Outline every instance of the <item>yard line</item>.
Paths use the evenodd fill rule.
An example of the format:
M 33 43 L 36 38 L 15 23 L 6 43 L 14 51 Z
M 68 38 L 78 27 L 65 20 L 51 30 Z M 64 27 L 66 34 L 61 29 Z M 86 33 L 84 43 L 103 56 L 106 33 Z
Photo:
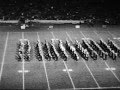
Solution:
M 75 90 L 75 86 L 71 76 L 66 63 L 65 62 L 64 60 L 63 62 L 67 71 L 68 75 L 70 79 L 74 90 Z
M 55 34 L 54 36 L 53 32 L 51 32 L 52 35 L 55 40 Z
M 68 75 L 70 79 L 74 90 L 75 90 L 75 86 L 72 78 L 70 74 L 69 70 L 65 61 L 63 61 L 65 67 L 67 71 Z M 54 39 L 56 39 L 54 33 L 52 31 L 52 35 Z
M 117 37 L 108 30 L 107 32 L 114 38 L 112 39 L 117 38 Z M 120 43 L 120 39 L 116 39 L 119 41 Z
M 24 32 L 22 32 L 22 39 L 24 39 Z
M 67 35 L 72 42 L 72 39 L 68 33 L 67 31 L 66 33 Z
M 42 55 L 44 68 L 47 81 L 48 86 L 48 90 L 52 90 L 50 88 L 50 85 L 47 72 L 46 66 L 45 62 L 46 63 L 44 58 L 42 50 L 41 51 Z M 40 36 L 39 38 L 39 33 L 37 32 L 38 41 L 41 43 Z M 41 50 L 41 45 L 40 44 L 40 48 Z
M 98 37 L 101 39 L 102 39 L 100 35 L 97 35 L 99 34 L 95 31 L 93 31 L 97 36 Z
M 5 56 L 7 48 L 9 35 L 9 32 L 7 32 L 7 35 L 5 45 L 3 55 L 1 66 L 0 73 L 0 83 L 1 81 L 2 74 L 3 72 L 3 68 L 5 61 Z
M 92 73 L 85 60 L 82 59 L 82 60 L 90 73 L 93 78 L 95 82 L 99 89 L 100 87 L 100 86 Z M 82 32 L 82 34 L 84 37 L 85 38 L 86 38 L 84 34 Z M 72 42 L 72 38 L 70 37 L 68 38 L 71 39 Z M 70 35 L 69 34 L 69 36 L 70 36 Z
M 101 88 L 99 84 L 95 78 L 92 72 L 88 66 L 85 60 L 82 59 L 87 68 L 95 82 L 98 88 Z M 84 37 L 85 39 L 86 37 L 82 32 L 81 30 L 80 32 Z
M 104 61 L 106 66 L 108 67 L 117 80 L 120 82 L 120 80 L 117 76 L 113 71 L 112 69 L 111 71 L 111 69 L 107 62 L 105 61 Z M 96 34 L 98 33 L 94 31 L 95 34 L 101 39 L 100 35 Z
M 24 55 L 22 56 L 22 71 L 23 71 L 23 73 L 22 73 L 22 78 L 23 78 L 23 88 L 22 89 L 25 90 L 25 73 L 24 72 L 25 71 L 25 61 L 24 61 Z M 22 32 L 22 39 L 24 39 L 24 32 Z M 23 52 L 24 52 L 24 49 L 23 49 Z M 23 48 L 24 48 L 24 47 Z
M 107 32 L 114 38 L 115 38 L 115 35 L 113 34 L 108 30 Z
M 86 37 L 81 30 L 80 32 L 83 36 L 85 39 Z
M 113 40 L 116 36 L 113 34 L 112 34 L 109 30 L 107 31 L 113 38 Z M 120 40 L 118 38 L 117 40 L 120 42 Z
M 82 60 L 86 66 L 88 70 L 93 78 L 98 88 L 101 88 L 94 76 L 92 72 L 88 66 L 85 60 L 82 59 Z
M 22 69 L 23 73 L 22 71 L 23 83 L 23 90 L 25 90 L 25 77 L 24 70 L 25 72 L 24 66 L 25 62 L 24 61 L 24 57 L 22 57 Z
M 107 63 L 106 61 L 105 63 L 108 68 L 110 68 L 110 70 L 118 81 L 120 82 L 120 80 L 117 76 L 113 71 L 113 69 L 112 71 L 110 67 Z

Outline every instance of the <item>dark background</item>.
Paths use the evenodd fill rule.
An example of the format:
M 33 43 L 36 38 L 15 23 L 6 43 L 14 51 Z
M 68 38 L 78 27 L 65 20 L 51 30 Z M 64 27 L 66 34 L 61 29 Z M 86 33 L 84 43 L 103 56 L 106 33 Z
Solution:
M 77 20 L 82 18 L 85 17 L 93 17 L 93 16 L 97 18 L 111 18 L 118 19 L 120 16 L 119 0 L 85 0 L 0 0 L 0 16 L 4 16 L 3 15 L 7 18 L 5 19 L 18 19 L 22 12 L 28 18 L 48 19 L 73 19 Z

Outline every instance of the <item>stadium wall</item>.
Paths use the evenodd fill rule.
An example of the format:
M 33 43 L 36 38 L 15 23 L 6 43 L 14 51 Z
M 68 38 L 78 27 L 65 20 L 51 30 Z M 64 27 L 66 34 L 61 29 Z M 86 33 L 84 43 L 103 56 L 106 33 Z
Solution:
M 62 24 L 67 23 L 65 24 L 69 23 L 76 24 L 81 22 L 81 23 L 85 21 L 75 20 L 28 20 L 25 22 L 30 22 L 43 23 L 51 23 L 55 24 L 53 23 L 58 24 Z M 3 20 L 0 20 L 0 23 L 18 23 L 20 21 L 16 20 L 5 20 L 7 21 Z

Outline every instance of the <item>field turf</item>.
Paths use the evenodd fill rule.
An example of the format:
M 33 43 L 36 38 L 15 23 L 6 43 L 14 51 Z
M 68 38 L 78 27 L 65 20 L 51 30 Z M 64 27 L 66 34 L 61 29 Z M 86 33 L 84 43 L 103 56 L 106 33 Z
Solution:
M 46 26 L 44 25 L 45 26 L 40 26 L 34 29 L 21 30 L 20 29 L 11 27 L 7 27 L 8 30 L 5 29 L 5 27 L 0 27 L 1 28 L 0 35 L 0 90 L 17 90 L 68 90 L 79 90 L 88 89 L 86 90 L 92 89 L 90 90 L 97 89 L 120 89 L 120 58 L 116 58 L 118 59 L 114 61 L 113 60 L 109 58 L 105 61 L 100 58 L 99 58 L 95 61 L 94 62 L 91 58 L 87 61 L 86 61 L 81 58 L 77 61 L 74 60 L 69 57 L 67 62 L 60 59 L 57 61 L 53 61 L 55 60 L 49 61 L 44 60 L 42 61 L 38 61 L 35 57 L 33 52 L 32 60 L 29 62 L 25 62 L 24 65 L 24 69 L 23 67 L 23 63 L 19 62 L 15 59 L 16 47 L 16 43 L 22 38 L 30 40 L 31 45 L 33 50 L 34 43 L 38 40 L 42 41 L 43 43 L 46 39 L 49 43 L 52 38 L 60 39 L 65 42 L 66 38 L 72 41 L 76 39 L 81 42 L 82 38 L 91 38 L 96 41 L 98 41 L 101 37 L 105 42 L 108 38 L 112 39 L 120 48 L 120 41 L 116 39 L 113 38 L 116 37 L 120 37 L 120 32 L 119 27 L 109 27 L 105 28 L 99 27 L 92 27 L 82 26 L 82 27 L 78 29 L 74 28 L 74 25 L 54 25 L 54 28 L 50 29 L 49 30 L 47 24 Z M 22 73 L 18 72 L 20 71 L 24 72 Z M 110 70 L 105 70 L 108 69 Z

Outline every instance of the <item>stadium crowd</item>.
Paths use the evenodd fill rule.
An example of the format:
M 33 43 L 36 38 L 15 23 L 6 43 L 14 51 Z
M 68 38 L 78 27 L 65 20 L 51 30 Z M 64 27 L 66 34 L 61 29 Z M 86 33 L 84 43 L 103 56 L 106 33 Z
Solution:
M 48 20 L 80 20 L 91 21 L 95 23 L 102 22 L 113 24 L 117 24 L 120 23 L 120 11 L 118 7 L 117 6 L 113 9 L 111 5 L 113 4 L 105 3 L 104 4 L 104 0 L 94 0 L 90 1 L 84 0 L 63 0 L 65 1 L 57 0 L 35 0 L 37 1 L 29 0 L 19 0 L 21 1 L 15 0 L 5 0 L 0 3 L 0 19 L 7 20 L 18 20 L 21 15 L 21 13 L 24 13 L 24 15 L 27 19 L 31 19 Z M 106 6 L 107 5 L 109 6 Z

